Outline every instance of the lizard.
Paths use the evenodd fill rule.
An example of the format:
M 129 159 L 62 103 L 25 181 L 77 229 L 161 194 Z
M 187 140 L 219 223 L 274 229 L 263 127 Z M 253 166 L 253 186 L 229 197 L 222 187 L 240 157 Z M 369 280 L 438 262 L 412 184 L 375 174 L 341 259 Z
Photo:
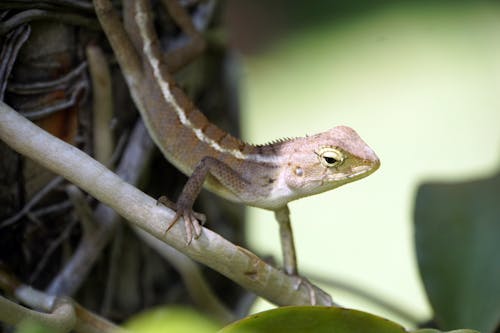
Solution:
M 180 219 L 184 220 L 188 244 L 201 235 L 205 216 L 193 211 L 193 203 L 203 187 L 229 200 L 240 203 L 273 211 L 279 226 L 284 269 L 287 274 L 298 276 L 296 257 L 288 205 L 290 201 L 327 191 L 363 178 L 371 174 L 379 168 L 380 161 L 376 154 L 353 129 L 345 126 L 338 126 L 324 132 L 310 136 L 278 140 L 264 145 L 254 145 L 243 141 L 222 130 L 208 120 L 177 85 L 169 69 L 168 57 L 162 52 L 154 26 L 149 0 L 123 0 L 123 23 L 109 0 L 93 0 L 97 16 L 114 52 L 125 78 L 135 104 L 153 140 L 168 161 L 189 177 L 176 203 L 166 200 L 165 204 L 176 210 L 175 218 L 169 222 L 166 232 Z M 174 21 L 193 33 L 193 24 L 185 14 L 171 16 Z M 164 0 L 164 4 L 179 9 L 178 0 Z

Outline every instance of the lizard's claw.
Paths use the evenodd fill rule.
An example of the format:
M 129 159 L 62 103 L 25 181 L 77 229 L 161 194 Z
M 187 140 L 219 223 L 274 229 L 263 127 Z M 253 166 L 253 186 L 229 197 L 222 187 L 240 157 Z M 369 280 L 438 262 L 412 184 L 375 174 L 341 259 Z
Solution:
M 317 302 L 316 298 L 316 292 L 312 283 L 307 279 L 301 276 L 297 275 L 295 276 L 294 276 L 296 280 L 296 284 L 294 285 L 294 289 L 297 290 L 299 289 L 301 285 L 302 285 L 308 289 L 309 294 L 309 298 L 311 305 L 315 306 Z
M 161 204 L 173 210 L 176 210 L 176 204 L 169 199 L 169 198 L 165 196 L 162 196 L 158 198 L 156 203 L 157 205 Z
M 186 244 L 188 245 L 192 242 L 193 238 L 198 239 L 201 235 L 202 230 L 201 226 L 207 221 L 205 215 L 197 212 L 193 211 L 191 207 L 187 208 L 179 203 L 175 204 L 166 197 L 163 196 L 158 199 L 158 203 L 160 203 L 172 209 L 177 210 L 173 220 L 170 223 L 164 232 L 166 233 L 176 224 L 178 220 L 182 217 L 185 223 L 186 235 Z
M 201 236 L 202 229 L 200 223 L 204 223 L 205 217 L 203 214 L 197 213 L 191 210 L 185 211 L 178 208 L 176 214 L 174 218 L 170 223 L 165 232 L 168 232 L 179 219 L 181 216 L 183 219 L 185 224 L 186 234 L 186 245 L 190 245 L 194 237 L 196 239 Z

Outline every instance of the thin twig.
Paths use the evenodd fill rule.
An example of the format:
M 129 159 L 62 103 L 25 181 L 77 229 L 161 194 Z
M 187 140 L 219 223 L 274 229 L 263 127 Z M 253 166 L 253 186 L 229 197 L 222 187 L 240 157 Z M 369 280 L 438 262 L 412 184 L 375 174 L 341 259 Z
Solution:
M 0 229 L 8 226 L 16 222 L 23 217 L 41 200 L 50 192 L 64 181 L 64 178 L 59 176 L 54 178 L 37 193 L 33 196 L 31 200 L 16 214 L 9 218 L 0 222 Z
M 113 100 L 110 70 L 105 57 L 99 46 L 88 46 L 86 49 L 86 54 L 88 61 L 92 86 L 93 102 L 93 113 L 94 155 L 96 160 L 104 164 L 109 161 L 113 152 L 113 138 L 111 128 L 111 123 L 113 116 Z
M 49 214 L 56 213 L 66 210 L 74 206 L 73 205 L 69 200 L 63 200 L 63 201 L 50 205 L 34 210 L 30 213 L 34 216 L 38 218 Z
M 88 62 L 84 61 L 78 65 L 78 66 L 71 70 L 67 73 L 56 79 L 48 81 L 28 83 L 23 83 L 9 82 L 7 89 L 9 92 L 21 95 L 29 95 L 50 92 L 54 90 L 66 89 L 71 81 L 75 79 L 81 75 L 87 67 L 87 63 Z
M 126 331 L 103 318 L 94 314 L 71 299 L 64 297 L 58 297 L 42 292 L 20 282 L 13 276 L 4 271 L 0 270 L 0 286 L 7 294 L 12 295 L 21 303 L 32 308 L 32 310 L 13 302 L 6 298 L 0 295 L 0 321 L 13 325 L 16 325 L 25 320 L 33 321 L 42 325 L 47 328 L 52 332 L 67 332 L 72 331 L 80 333 L 125 333 Z
M 11 301 L 0 295 L 0 321 L 13 325 L 16 325 L 23 321 L 28 319 L 35 322 L 39 323 L 55 332 L 69 332 L 73 329 L 76 320 L 73 306 L 69 303 L 61 303 L 54 309 L 52 313 L 43 313 L 33 310 L 27 308 Z
M 208 27 L 213 16 L 216 8 L 216 0 L 208 0 L 199 3 L 197 9 L 193 14 L 193 23 L 198 31 L 205 31 Z
M 255 293 L 246 292 L 239 300 L 234 310 L 234 316 L 236 319 L 240 319 L 245 317 L 248 316 L 248 315 L 256 301 L 258 297 Z
M 112 308 L 113 297 L 117 288 L 113 283 L 118 280 L 119 264 L 119 259 L 122 255 L 123 243 L 123 228 L 118 227 L 120 228 L 116 228 L 115 236 L 113 239 L 109 261 L 106 283 L 104 289 L 104 293 L 101 299 L 100 313 L 105 316 L 109 315 Z
M 93 7 L 91 2 L 83 0 L 48 0 L 38 1 L 34 2 L 33 0 L 13 0 L 9 1 L 3 1 L 2 6 L 0 7 L 9 8 L 45 8 L 45 6 L 50 6 L 49 8 L 67 7 L 79 10 L 91 12 L 93 11 Z
M 81 190 L 77 187 L 71 184 L 66 187 L 66 192 L 72 203 L 76 216 L 82 227 L 84 239 L 92 236 L 98 227 L 98 225 L 94 219 L 93 212 L 87 201 L 85 196 Z
M 127 140 L 129 137 L 129 130 L 124 130 L 122 134 L 120 136 L 112 154 L 110 157 L 109 162 L 108 160 L 105 164 L 108 168 L 113 169 L 113 167 L 117 162 L 119 159 L 123 154 Z
M 168 67 L 170 72 L 175 72 L 186 66 L 188 64 L 193 62 L 204 50 L 206 46 L 206 42 L 193 23 L 191 17 L 184 9 L 180 3 L 175 0 L 162 0 L 163 7 L 165 8 L 175 22 L 186 35 L 183 35 L 179 38 L 171 41 L 170 47 L 167 53 L 164 54 L 164 58 Z
M 92 30 L 99 30 L 100 27 L 96 19 L 87 17 L 81 15 L 40 9 L 28 9 L 17 14 L 5 21 L 0 23 L 0 36 L 4 35 L 11 30 L 22 24 L 37 20 L 54 20 L 73 25 L 82 26 Z
M 77 105 L 78 100 L 85 100 L 85 95 L 88 89 L 87 81 L 83 80 L 76 83 L 72 89 L 69 99 L 61 101 L 39 109 L 27 111 L 24 110 L 20 113 L 27 118 L 31 120 L 37 120 L 50 115 L 54 113 Z M 84 96 L 80 96 L 83 92 Z
M 76 220 L 74 220 L 65 226 L 64 230 L 60 233 L 56 239 L 52 241 L 48 248 L 44 252 L 42 259 L 37 263 L 36 267 L 30 277 L 30 283 L 33 283 L 38 277 L 56 249 L 66 240 L 69 238 L 70 233 L 76 224 Z
M 8 80 L 19 51 L 24 44 L 27 40 L 31 32 L 31 28 L 27 25 L 24 25 L 17 28 L 7 35 L 4 40 L 2 51 L 0 55 L 0 59 L 2 59 L 0 63 L 0 100 L 4 100 L 4 95 Z

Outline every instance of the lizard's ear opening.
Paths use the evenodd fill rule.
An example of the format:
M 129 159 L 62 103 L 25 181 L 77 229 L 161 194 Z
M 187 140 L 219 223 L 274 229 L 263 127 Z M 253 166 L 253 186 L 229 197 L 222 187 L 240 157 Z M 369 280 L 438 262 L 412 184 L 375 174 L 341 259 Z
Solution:
M 317 153 L 316 153 L 320 161 L 323 166 L 329 168 L 336 167 L 342 164 L 344 160 L 344 155 L 341 151 L 336 148 L 332 147 L 321 147 Z
M 304 170 L 301 168 L 303 167 L 297 166 L 294 169 L 294 171 L 295 175 L 300 177 L 304 176 Z

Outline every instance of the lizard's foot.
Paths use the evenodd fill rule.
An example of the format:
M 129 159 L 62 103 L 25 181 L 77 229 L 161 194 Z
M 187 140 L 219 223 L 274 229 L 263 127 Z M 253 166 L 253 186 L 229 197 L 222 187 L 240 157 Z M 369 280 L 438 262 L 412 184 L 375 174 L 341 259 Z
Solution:
M 178 220 L 182 217 L 185 223 L 186 235 L 186 244 L 188 245 L 192 242 L 193 238 L 198 239 L 201 235 L 202 230 L 201 226 L 206 222 L 206 218 L 204 214 L 198 213 L 193 211 L 191 207 L 186 207 L 178 202 L 177 204 L 173 202 L 166 197 L 162 196 L 157 200 L 157 204 L 162 204 L 167 207 L 176 211 L 174 218 L 170 223 L 164 232 L 166 233 L 173 227 Z
M 299 289 L 301 285 L 302 285 L 308 289 L 310 302 L 313 306 L 317 304 L 317 300 L 316 293 L 315 289 L 312 283 L 307 279 L 303 277 L 298 275 L 296 275 L 292 276 L 296 279 L 296 284 L 294 285 L 294 289 L 297 290 Z

